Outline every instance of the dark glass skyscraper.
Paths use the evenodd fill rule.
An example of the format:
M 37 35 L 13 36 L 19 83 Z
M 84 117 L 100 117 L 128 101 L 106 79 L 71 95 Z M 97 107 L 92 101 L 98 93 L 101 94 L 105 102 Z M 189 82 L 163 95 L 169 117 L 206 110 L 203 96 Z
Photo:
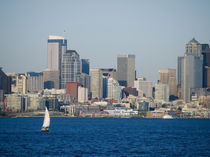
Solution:
M 80 66 L 81 65 L 80 60 L 79 54 L 74 50 L 67 50 L 64 54 L 62 60 L 61 77 L 61 87 L 62 89 L 66 88 L 66 83 L 69 82 L 80 82 L 81 69 Z
M 90 71 L 89 67 L 90 67 L 89 59 L 81 59 L 82 69 L 82 73 L 88 74 L 89 76 L 89 71 Z

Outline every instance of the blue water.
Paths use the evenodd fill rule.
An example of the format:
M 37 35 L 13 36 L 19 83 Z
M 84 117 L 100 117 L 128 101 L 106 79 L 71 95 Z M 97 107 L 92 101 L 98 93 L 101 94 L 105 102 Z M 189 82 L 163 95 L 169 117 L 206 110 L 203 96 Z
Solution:
M 171 120 L 155 119 L 98 119 L 62 118 L 51 118 L 50 133 L 44 133 L 40 132 L 43 118 L 0 118 L 0 156 L 92 156 L 170 156 L 210 156 L 210 120 L 204 119 L 175 119 Z

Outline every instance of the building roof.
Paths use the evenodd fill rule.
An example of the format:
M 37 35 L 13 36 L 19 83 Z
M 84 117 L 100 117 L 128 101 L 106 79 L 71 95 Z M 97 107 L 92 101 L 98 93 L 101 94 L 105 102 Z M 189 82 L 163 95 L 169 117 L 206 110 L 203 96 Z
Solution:
M 60 36 L 57 36 L 51 35 L 47 38 L 50 40 L 64 40 L 64 37 Z
M 190 40 L 188 44 L 193 44 L 193 43 L 197 44 L 201 44 L 196 40 L 195 39 L 194 37 L 192 40 Z

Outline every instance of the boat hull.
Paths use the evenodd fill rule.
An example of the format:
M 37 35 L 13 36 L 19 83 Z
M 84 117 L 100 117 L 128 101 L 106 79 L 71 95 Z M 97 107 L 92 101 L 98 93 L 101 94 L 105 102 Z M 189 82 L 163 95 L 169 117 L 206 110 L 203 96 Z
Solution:
M 49 129 L 47 128 L 43 128 L 42 127 L 41 132 L 49 132 Z

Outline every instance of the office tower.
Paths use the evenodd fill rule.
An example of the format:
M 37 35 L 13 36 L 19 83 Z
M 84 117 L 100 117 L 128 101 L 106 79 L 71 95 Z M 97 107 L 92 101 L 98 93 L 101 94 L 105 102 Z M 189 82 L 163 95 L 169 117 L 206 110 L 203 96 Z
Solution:
M 23 74 L 19 74 L 16 79 L 16 83 L 17 93 L 22 94 L 26 94 L 27 92 L 27 77 Z
M 117 100 L 119 102 L 122 96 L 122 94 L 121 85 L 120 87 L 118 81 L 112 78 L 108 78 L 107 83 L 107 98 Z
M 73 96 L 74 97 L 74 101 L 76 101 L 77 103 L 78 99 L 78 87 L 82 85 L 78 82 L 67 82 L 66 85 L 66 94 L 69 94 Z
M 128 54 L 126 55 L 118 55 L 117 60 L 117 77 L 118 81 L 121 86 L 133 87 L 135 78 L 135 55 Z
M 34 93 L 38 92 L 40 90 L 44 89 L 44 82 L 43 75 L 42 71 L 41 73 L 32 72 L 28 72 L 25 74 L 27 78 L 27 92 Z
M 116 69 L 112 68 L 107 68 L 109 69 L 101 69 L 102 73 L 103 76 L 108 78 L 112 78 L 116 80 L 117 80 L 117 73 Z
M 81 72 L 86 74 L 89 75 L 89 70 L 90 64 L 89 59 L 81 59 L 81 61 L 82 67 L 81 65 L 82 71 Z
M 169 100 L 169 85 L 168 84 L 160 83 L 160 82 L 156 84 L 155 87 L 155 100 L 157 101 L 161 101 L 168 102 Z
M 142 91 L 142 95 L 145 97 L 149 97 L 152 98 L 152 83 L 151 81 L 147 81 L 146 78 L 138 78 L 138 79 L 134 81 L 134 88 L 136 88 L 140 94 Z
M 60 36 L 49 36 L 48 41 L 48 64 L 47 68 L 54 71 L 59 71 L 59 89 L 61 86 L 61 66 L 62 58 L 67 49 L 67 40 Z
M 159 82 L 161 83 L 168 84 L 169 86 L 169 95 L 177 96 L 177 88 L 176 73 L 176 69 L 160 69 L 159 72 Z
M 0 68 L 0 90 L 2 90 L 4 94 L 10 94 L 11 92 L 11 77 L 8 76 L 3 72 L 1 66 Z
M 202 44 L 202 48 L 203 60 L 203 88 L 210 88 L 210 49 L 208 44 Z
M 67 48 L 67 40 L 60 36 L 49 36 L 48 41 L 48 69 L 53 69 L 51 70 L 60 71 L 61 69 L 61 67 L 62 55 L 66 52 Z
M 102 99 L 103 95 L 103 82 L 102 73 L 100 69 L 94 68 L 95 69 L 90 69 L 91 78 L 91 82 L 90 80 L 91 84 L 90 87 L 92 95 L 92 99 L 98 98 L 96 99 Z
M 80 82 L 81 68 L 81 64 L 79 54 L 74 50 L 67 50 L 63 55 L 62 61 L 61 76 L 61 87 L 62 89 L 66 88 L 66 83 L 69 82 Z
M 190 102 L 191 100 L 191 89 L 198 88 L 202 88 L 203 72 L 203 57 L 201 53 L 202 48 L 200 43 L 193 38 L 190 42 L 186 44 L 185 51 L 185 53 L 183 57 L 179 57 L 178 60 L 178 84 L 182 83 L 181 84 L 181 96 L 184 100 L 186 102 Z
M 88 88 L 86 88 L 79 86 L 78 89 L 78 102 L 83 103 L 87 102 L 88 100 Z
M 108 77 L 102 76 L 103 80 L 103 95 L 102 93 L 103 97 L 102 95 L 103 98 L 107 98 L 107 95 L 108 91 L 107 90 L 108 86 L 107 88 L 108 84 Z
M 51 88 L 59 89 L 59 71 L 56 71 L 51 69 L 47 69 L 41 72 L 43 72 L 44 85 L 44 89 L 53 89 Z

